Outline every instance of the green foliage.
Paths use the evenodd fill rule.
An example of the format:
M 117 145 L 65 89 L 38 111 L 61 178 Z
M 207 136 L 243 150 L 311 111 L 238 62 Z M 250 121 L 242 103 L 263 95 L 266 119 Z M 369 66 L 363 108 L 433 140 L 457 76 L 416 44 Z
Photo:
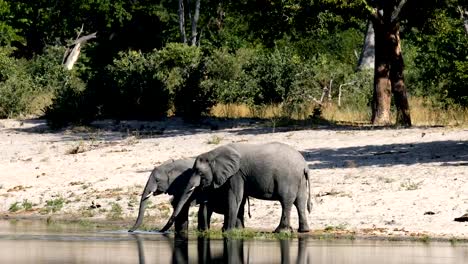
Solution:
M 224 103 L 242 103 L 253 104 L 254 102 L 253 98 L 258 91 L 258 85 L 255 79 L 252 78 L 253 61 L 258 52 L 257 50 L 253 49 L 241 48 L 234 54 L 232 54 L 225 49 L 215 50 L 211 56 L 205 59 L 206 61 L 206 78 L 200 84 L 208 90 L 213 90 L 218 101 Z
M 417 38 L 417 43 L 419 47 L 418 54 L 415 59 L 420 73 L 417 80 L 423 84 L 418 92 L 422 95 L 436 97 L 442 106 L 456 103 L 464 105 L 468 105 L 468 93 L 466 87 L 468 80 L 468 37 L 464 31 L 461 19 L 457 18 L 453 18 L 446 12 L 440 11 L 435 16 L 426 26 L 424 30 L 426 34 Z
M 23 39 L 18 33 L 19 30 L 14 28 L 12 25 L 12 18 L 14 17 L 12 12 L 11 9 L 10 3 L 9 2 L 4 0 L 0 0 L 0 46 L 5 46 L 3 45 L 9 46 L 15 41 L 21 42 Z
M 331 88 L 331 97 L 336 100 L 341 85 L 341 107 L 368 109 L 372 91 L 372 72 L 355 72 L 357 56 L 361 49 L 364 30 L 375 1 L 302 0 L 270 1 L 208 1 L 203 3 L 198 26 L 200 48 L 173 42 L 179 41 L 178 14 L 178 1 L 74 0 L 67 1 L 25 0 L 0 0 L 0 118 L 45 114 L 51 127 L 60 127 L 71 123 L 87 123 L 96 118 L 139 119 L 160 119 L 171 113 L 193 121 L 208 113 L 215 103 L 243 103 L 254 109 L 273 104 L 282 109 L 281 115 L 307 118 L 312 103 L 320 99 L 325 88 Z M 440 1 L 430 0 L 424 2 L 408 1 L 401 12 L 401 32 L 405 65 L 405 78 L 410 95 L 430 97 L 442 107 L 452 104 L 468 105 L 466 86 L 468 82 L 468 41 L 456 6 L 464 6 L 461 0 Z M 61 62 L 66 46 L 72 42 L 83 24 L 84 34 L 98 31 L 98 37 L 84 44 L 77 63 L 72 71 L 64 71 Z M 186 33 L 190 32 L 190 19 L 186 16 Z M 393 5 L 397 1 L 386 1 Z
M 268 104 L 283 104 L 283 114 L 289 117 L 300 116 L 305 119 L 311 113 L 306 113 L 311 102 L 320 100 L 324 88 L 332 86 L 331 94 L 333 98 L 337 98 L 340 85 L 347 84 L 342 88 L 343 97 L 342 104 L 347 105 L 368 107 L 368 103 L 371 97 L 372 79 L 370 72 L 354 72 L 355 59 L 353 52 L 353 47 L 359 47 L 358 39 L 363 39 L 357 32 L 348 30 L 329 37 L 325 43 L 330 43 L 329 47 L 314 45 L 309 48 L 316 51 L 306 54 L 303 49 L 304 41 L 292 42 L 288 39 L 284 39 L 278 42 L 276 47 L 272 49 L 252 48 L 242 48 L 231 54 L 225 48 L 214 51 L 212 55 L 206 59 L 206 77 L 202 84 L 215 92 L 218 102 L 227 103 L 245 103 L 251 106 L 256 106 Z M 338 38 L 348 46 L 345 48 L 337 44 L 331 45 L 331 40 Z
M 10 57 L 11 49 L 3 48 L 0 47 L 0 118 L 13 117 L 23 114 L 31 114 L 36 109 L 30 104 L 38 94 L 39 88 L 37 84 L 35 83 L 33 77 L 28 72 L 28 61 L 21 59 L 16 59 L 11 56 Z
M 162 81 L 158 78 L 157 74 L 160 69 L 159 56 L 157 52 L 145 54 L 134 51 L 120 52 L 118 58 L 114 59 L 113 63 L 106 67 L 103 80 L 104 82 L 103 92 L 101 95 L 103 107 L 103 116 L 124 119 L 155 119 L 165 117 L 170 106 L 169 101 L 169 92 Z
M 86 124 L 91 121 L 95 114 L 93 100 L 86 90 L 86 84 L 71 72 L 63 70 L 64 79 L 58 84 L 60 85 L 55 92 L 55 94 L 51 104 L 45 109 L 45 117 L 49 126 L 54 129 L 63 127 L 70 123 L 79 124 Z
M 104 99 L 102 112 L 104 116 L 119 118 L 154 119 L 165 117 L 169 109 L 174 109 L 176 114 L 191 119 L 197 118 L 208 111 L 214 102 L 209 89 L 205 89 L 200 84 L 203 66 L 201 62 L 202 54 L 199 48 L 177 43 L 170 43 L 164 49 L 146 53 L 131 51 L 119 53 L 119 57 L 110 65 L 106 68 L 105 79 L 105 92 L 101 95 Z
M 190 120 L 198 119 L 203 114 L 208 113 L 214 102 L 211 90 L 206 87 L 201 85 L 203 64 L 202 61 L 202 53 L 199 48 L 178 43 L 168 43 L 165 48 L 158 52 L 160 60 L 160 68 L 157 74 L 159 78 L 164 84 L 171 96 L 171 101 L 175 109 L 175 114 Z

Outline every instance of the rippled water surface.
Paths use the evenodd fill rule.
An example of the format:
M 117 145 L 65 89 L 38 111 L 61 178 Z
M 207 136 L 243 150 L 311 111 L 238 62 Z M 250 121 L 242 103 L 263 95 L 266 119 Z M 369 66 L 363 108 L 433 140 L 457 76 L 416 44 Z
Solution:
M 468 263 L 468 245 L 462 243 L 454 244 L 438 242 L 423 243 L 419 242 L 402 242 L 355 240 L 321 240 L 306 238 L 276 241 L 264 240 L 237 240 L 231 239 L 211 240 L 204 238 L 185 240 L 154 233 L 142 232 L 134 234 L 128 234 L 125 230 L 117 231 L 107 230 L 103 228 L 84 228 L 79 225 L 69 225 L 49 224 L 39 221 L 6 221 L 0 221 L 0 263 L 357 263 L 361 264 L 372 263 L 441 263 L 445 264 L 454 263 Z

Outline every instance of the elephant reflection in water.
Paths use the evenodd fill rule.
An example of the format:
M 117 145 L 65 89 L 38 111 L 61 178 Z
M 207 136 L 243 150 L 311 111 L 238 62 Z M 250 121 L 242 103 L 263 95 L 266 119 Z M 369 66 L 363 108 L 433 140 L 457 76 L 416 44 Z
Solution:
M 297 259 L 295 263 L 300 264 L 305 263 L 309 263 L 309 259 L 307 249 L 307 237 L 299 237 L 298 240 L 298 248 Z M 294 262 L 290 262 L 290 240 L 280 240 L 281 258 L 281 264 L 287 264 L 292 263 Z
M 252 263 L 250 253 L 255 251 L 250 249 L 248 244 L 247 246 L 247 255 L 244 251 L 244 240 L 236 239 L 224 238 L 223 243 L 223 251 L 213 254 L 211 248 L 211 242 L 209 238 L 203 237 L 197 238 L 198 263 L 227 263 L 231 264 L 242 263 Z M 286 264 L 295 263 L 299 264 L 306 263 L 310 261 L 307 250 L 307 237 L 298 237 L 298 249 L 296 262 L 291 262 L 290 260 L 291 240 L 279 240 L 279 244 L 281 255 L 281 261 L 273 261 L 276 263 Z M 176 235 L 173 239 L 166 236 L 164 236 L 173 247 L 171 263 L 183 264 L 188 263 L 196 263 L 195 261 L 189 259 L 188 249 L 189 241 L 186 236 Z M 139 258 L 139 264 L 145 264 L 145 259 L 143 246 L 144 240 L 136 234 L 134 236 L 137 242 Z

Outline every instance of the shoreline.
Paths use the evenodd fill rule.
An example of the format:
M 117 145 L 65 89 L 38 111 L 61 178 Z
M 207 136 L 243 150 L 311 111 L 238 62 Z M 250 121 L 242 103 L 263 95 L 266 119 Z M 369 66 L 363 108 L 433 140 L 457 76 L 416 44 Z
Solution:
M 332 240 L 355 241 L 374 241 L 397 242 L 434 243 L 449 243 L 453 245 L 458 244 L 468 244 L 468 238 L 449 237 L 424 234 L 402 235 L 392 236 L 394 235 L 367 235 L 363 234 L 362 230 L 355 231 L 343 230 L 337 231 L 315 230 L 305 233 L 299 233 L 294 231 L 290 234 L 277 234 L 270 230 L 253 229 L 248 227 L 243 230 L 235 230 L 236 234 L 233 236 L 228 233 L 221 232 L 220 227 L 201 233 L 194 227 L 190 227 L 188 238 L 191 239 L 202 236 L 208 237 L 211 239 L 220 239 L 224 237 L 235 239 L 258 240 L 267 240 L 307 238 L 315 240 Z M 126 230 L 124 228 L 132 225 L 126 220 L 115 221 L 102 219 L 87 219 L 82 223 L 83 219 L 69 218 L 60 215 L 50 216 L 40 216 L 34 215 L 30 216 L 18 215 L 13 217 L 6 215 L 0 215 L 0 221 L 35 221 L 44 222 L 48 225 L 58 224 L 63 225 L 68 225 L 75 224 L 82 225 L 84 229 L 97 228 L 118 229 L 118 231 Z M 151 235 L 152 230 L 138 230 L 135 232 L 129 232 L 129 234 L 138 234 L 141 232 L 146 235 Z M 171 230 L 165 234 L 174 235 L 172 228 Z M 162 235 L 162 233 L 155 232 L 154 235 Z

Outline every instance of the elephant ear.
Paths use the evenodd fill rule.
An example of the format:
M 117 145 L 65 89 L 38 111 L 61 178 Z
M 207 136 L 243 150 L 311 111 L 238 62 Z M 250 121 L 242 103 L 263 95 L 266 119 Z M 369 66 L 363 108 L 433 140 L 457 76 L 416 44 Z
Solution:
M 240 167 L 240 160 L 241 156 L 240 153 L 233 148 L 229 146 L 223 146 L 216 150 L 215 151 L 214 156 L 210 163 L 213 175 L 213 184 L 216 189 L 226 182 L 228 178 L 232 176 L 239 171 Z

